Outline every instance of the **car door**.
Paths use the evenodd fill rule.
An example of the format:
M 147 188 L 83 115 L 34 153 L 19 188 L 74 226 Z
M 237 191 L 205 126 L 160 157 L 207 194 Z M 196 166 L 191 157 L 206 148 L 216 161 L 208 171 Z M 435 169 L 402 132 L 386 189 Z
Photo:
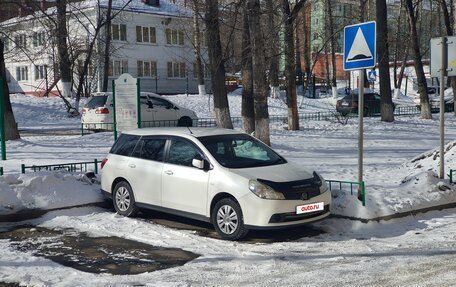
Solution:
M 127 167 L 128 177 L 134 193 L 136 201 L 139 202 L 157 206 L 161 206 L 162 173 L 165 150 L 166 138 L 155 136 L 143 136 L 139 141 L 130 157 Z
M 164 164 L 162 182 L 162 203 L 164 207 L 206 216 L 207 194 L 210 171 L 199 169 L 192 166 L 192 159 L 203 159 L 204 157 L 200 149 L 193 143 L 186 139 L 176 137 L 171 139 L 169 143 L 169 147 L 167 157 Z
M 177 111 L 172 103 L 164 99 L 156 97 L 149 97 L 152 104 L 151 112 L 153 113 L 154 126 L 176 126 L 178 117 Z

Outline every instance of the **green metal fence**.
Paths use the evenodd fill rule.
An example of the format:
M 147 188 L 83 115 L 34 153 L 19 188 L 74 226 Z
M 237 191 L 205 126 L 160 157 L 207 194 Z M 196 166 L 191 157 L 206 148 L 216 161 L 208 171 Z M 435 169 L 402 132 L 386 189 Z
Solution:
M 0 167 L 0 176 L 3 176 L 4 172 L 3 174 L 3 167 Z
M 451 168 L 448 175 L 449 177 L 449 181 L 451 184 L 454 183 L 454 174 L 456 174 L 456 170 L 452 169 Z
M 332 190 L 337 190 L 342 191 L 340 190 L 345 190 L 345 188 L 349 188 L 351 195 L 353 195 L 355 189 L 355 192 L 356 190 L 358 196 L 359 196 L 363 206 L 365 206 L 365 185 L 364 181 L 358 182 L 345 181 L 333 180 L 325 180 L 328 184 L 329 188 L 329 190 L 334 191 Z
M 96 175 L 98 172 L 98 165 L 99 161 L 95 158 L 94 161 L 88 162 L 82 162 L 64 163 L 45 165 L 37 165 L 27 166 L 24 164 L 21 165 L 21 171 L 23 174 L 27 171 L 25 170 L 30 170 L 34 172 L 41 171 L 56 171 L 61 170 L 71 172 L 85 172 L 89 171 L 89 167 L 93 166 L 93 170 Z

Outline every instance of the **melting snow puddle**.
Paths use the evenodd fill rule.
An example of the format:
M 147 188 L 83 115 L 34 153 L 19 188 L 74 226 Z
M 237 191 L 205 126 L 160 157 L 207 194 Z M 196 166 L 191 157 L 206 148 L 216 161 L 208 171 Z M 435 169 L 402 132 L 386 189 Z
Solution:
M 9 231 L 0 233 L 0 239 L 10 239 L 12 247 L 22 252 L 29 252 L 36 256 L 43 257 L 65 266 L 89 273 L 107 273 L 115 275 L 122 275 L 137 274 L 180 266 L 200 256 L 200 255 L 177 248 L 170 248 L 158 247 L 118 237 L 91 237 L 84 233 L 80 233 L 72 229 L 58 230 L 37 227 L 23 226 Z

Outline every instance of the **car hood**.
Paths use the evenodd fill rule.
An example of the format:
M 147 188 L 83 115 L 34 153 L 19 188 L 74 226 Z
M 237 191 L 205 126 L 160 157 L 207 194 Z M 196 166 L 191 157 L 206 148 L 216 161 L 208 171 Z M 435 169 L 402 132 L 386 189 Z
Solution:
M 269 181 L 278 182 L 285 182 L 301 180 L 311 178 L 313 177 L 312 173 L 298 165 L 290 163 L 275 165 L 262 167 L 248 168 L 234 169 L 230 169 L 230 171 L 248 179 L 264 179 Z

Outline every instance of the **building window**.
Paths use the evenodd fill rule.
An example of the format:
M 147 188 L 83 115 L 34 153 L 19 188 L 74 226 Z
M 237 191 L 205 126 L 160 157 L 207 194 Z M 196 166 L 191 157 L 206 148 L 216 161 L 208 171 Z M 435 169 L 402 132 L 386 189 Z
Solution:
M 167 65 L 167 70 L 168 78 L 185 78 L 186 76 L 186 70 L 185 63 L 178 63 L 168 62 Z
M 37 47 L 44 46 L 45 42 L 45 33 L 43 32 L 34 32 L 33 35 L 33 47 Z
M 155 27 L 148 27 L 136 26 L 136 41 L 139 43 L 156 43 L 156 32 Z
M 126 25 L 124 24 L 112 24 L 111 29 L 112 40 L 122 41 L 126 41 Z
M 183 46 L 184 44 L 184 31 L 182 30 L 172 29 L 168 28 L 165 30 L 166 38 L 166 44 L 169 45 L 178 45 Z
M 47 66 L 43 65 L 38 65 L 40 66 L 35 66 L 35 81 L 37 80 L 41 80 L 46 78 L 47 70 Z
M 16 67 L 16 80 L 19 81 L 27 81 L 28 79 L 28 67 L 26 66 L 19 66 L 21 67 Z
M 154 61 L 137 61 L 138 77 L 156 77 L 157 73 L 157 63 Z
M 108 75 L 111 76 L 115 76 L 113 77 L 119 76 L 124 73 L 128 73 L 128 60 L 111 60 L 110 62 L 109 71 Z
M 26 47 L 26 35 L 24 34 L 18 34 L 20 35 L 16 35 L 15 38 L 16 47 L 21 49 L 25 49 Z
M 203 71 L 203 75 L 205 79 L 209 79 L 211 76 L 210 69 L 209 65 L 202 64 L 204 72 Z M 198 77 L 197 72 L 197 64 L 196 61 L 193 65 L 193 73 L 195 80 Z

